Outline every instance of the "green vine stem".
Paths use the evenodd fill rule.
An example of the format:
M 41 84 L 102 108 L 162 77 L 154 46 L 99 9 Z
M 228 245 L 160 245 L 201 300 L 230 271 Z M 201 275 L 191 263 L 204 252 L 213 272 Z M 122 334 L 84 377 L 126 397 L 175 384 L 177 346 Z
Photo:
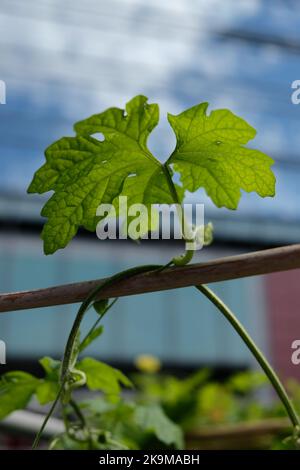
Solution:
M 56 397 L 52 405 L 43 422 L 41 427 L 36 435 L 36 436 L 32 445 L 32 450 L 36 450 L 38 446 L 43 432 L 59 401 L 63 391 L 65 383 L 63 382 L 62 382 Z
M 274 388 L 284 406 L 289 417 L 293 425 L 299 433 L 300 429 L 300 420 L 296 410 L 295 410 L 294 406 L 288 396 L 286 391 L 279 378 L 260 349 L 259 349 L 246 330 L 234 314 L 214 292 L 205 285 L 194 286 L 210 300 L 225 317 L 229 322 L 247 346 L 267 376 Z
M 192 259 L 194 254 L 194 250 L 185 250 L 187 251 L 183 254 L 172 259 L 172 263 L 176 266 L 184 266 L 188 264 Z
M 167 162 L 162 166 L 162 167 L 167 180 L 168 185 L 171 193 L 176 204 L 177 212 L 179 220 L 181 225 L 181 229 L 182 235 L 185 241 L 190 241 L 185 238 L 185 224 L 183 212 L 181 204 L 174 184 L 172 178 L 172 174 Z M 173 258 L 171 263 L 177 266 L 183 266 L 191 262 L 194 254 L 194 250 L 186 250 L 184 254 Z M 177 209 L 180 205 L 181 210 Z
M 69 403 L 74 412 L 78 419 L 83 429 L 87 429 L 87 426 L 85 418 L 81 410 L 77 404 L 75 400 L 71 399 Z
M 57 395 L 49 411 L 44 420 L 44 421 L 33 442 L 32 449 L 36 449 L 37 448 L 43 432 L 62 395 L 70 373 L 72 370 L 72 362 L 74 354 L 74 349 L 79 330 L 83 317 L 93 301 L 97 298 L 102 290 L 107 287 L 124 279 L 127 279 L 141 273 L 156 270 L 161 271 L 170 265 L 170 263 L 163 265 L 144 265 L 127 269 L 112 276 L 99 286 L 93 290 L 80 306 L 76 316 L 70 333 L 68 339 L 62 361 L 61 374 L 61 384 Z M 116 300 L 111 303 L 101 317 L 102 318 L 108 309 L 112 307 Z
M 158 269 L 162 267 L 161 265 L 144 265 L 136 267 L 127 269 L 112 276 L 107 280 L 91 292 L 89 295 L 81 305 L 79 309 L 72 327 L 71 331 L 69 335 L 64 354 L 62 362 L 61 375 L 61 382 L 68 375 L 70 368 L 76 340 L 77 335 L 83 318 L 85 313 L 91 304 L 97 297 L 103 289 L 108 287 L 113 284 L 118 282 L 124 279 L 127 279 L 141 273 L 149 271 Z

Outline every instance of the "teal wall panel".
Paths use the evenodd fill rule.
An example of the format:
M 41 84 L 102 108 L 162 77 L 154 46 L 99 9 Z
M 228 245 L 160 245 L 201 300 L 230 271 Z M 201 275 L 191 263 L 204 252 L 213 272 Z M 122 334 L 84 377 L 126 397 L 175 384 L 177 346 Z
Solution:
M 108 359 L 133 361 L 135 356 L 145 353 L 157 355 L 162 361 L 186 364 L 250 364 L 252 360 L 248 352 L 236 334 L 217 310 L 196 290 L 196 289 L 192 288 L 134 296 L 120 299 L 104 320 L 105 332 L 101 339 L 89 348 L 89 353 Z M 0 239 L 0 288 L 1 292 L 45 287 L 58 284 L 105 277 L 133 265 L 147 263 L 158 263 L 163 258 L 169 259 L 172 253 L 158 245 L 154 248 L 145 247 L 127 243 L 114 245 L 76 241 L 68 249 L 53 256 L 47 257 L 42 254 L 40 241 L 32 237 L 2 237 Z M 0 338 L 7 342 L 7 357 L 32 357 L 47 355 L 60 356 L 79 305 L 71 305 L 9 313 L 0 316 Z M 267 348 L 265 329 L 265 313 L 263 280 L 258 277 L 215 284 L 213 288 L 237 314 L 239 318 L 252 333 L 262 347 Z M 86 317 L 82 325 L 83 332 L 87 331 L 98 316 L 91 310 Z

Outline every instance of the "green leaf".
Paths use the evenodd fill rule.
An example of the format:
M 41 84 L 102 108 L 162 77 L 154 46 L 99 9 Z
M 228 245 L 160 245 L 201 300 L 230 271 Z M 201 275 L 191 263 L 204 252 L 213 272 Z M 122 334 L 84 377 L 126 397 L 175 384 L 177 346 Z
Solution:
M 265 385 L 268 384 L 268 380 L 265 374 L 264 374 L 259 371 L 244 371 L 234 375 L 234 376 L 229 379 L 228 384 L 229 388 L 234 391 L 242 393 L 249 393 L 260 388 Z
M 173 444 L 177 449 L 183 448 L 183 437 L 181 429 L 167 417 L 162 408 L 157 405 L 151 405 L 141 405 L 136 408 L 135 413 L 135 420 L 138 425 L 145 431 L 152 432 L 159 440 L 167 445 Z
M 84 350 L 96 339 L 101 335 L 102 335 L 104 329 L 103 326 L 99 326 L 99 327 L 94 329 L 82 342 L 80 345 L 79 350 L 80 353 Z
M 107 299 L 102 299 L 97 301 L 96 300 L 93 304 L 93 307 L 95 311 L 96 311 L 99 316 L 100 314 L 100 316 L 104 314 L 108 306 L 109 300 Z
M 81 227 L 94 232 L 102 216 L 95 214 L 100 203 L 113 204 L 117 215 L 127 215 L 127 222 L 121 228 L 128 234 L 129 224 L 134 220 L 138 234 L 129 233 L 132 238 L 140 237 L 149 230 L 156 230 L 159 219 L 152 206 L 156 204 L 172 204 L 182 201 L 186 189 L 193 192 L 202 187 L 217 206 L 236 210 L 242 191 L 258 193 L 262 197 L 275 195 L 275 177 L 270 168 L 273 163 L 271 158 L 259 151 L 243 146 L 255 136 L 256 131 L 242 119 L 225 109 L 213 111 L 210 115 L 206 114 L 208 103 L 202 103 L 176 116 L 168 114 L 168 118 L 177 138 L 177 146 L 166 164 L 171 176 L 174 170 L 180 172 L 182 186 L 175 185 L 177 196 L 167 176 L 166 168 L 152 155 L 147 146 L 147 139 L 159 120 L 158 104 L 148 104 L 145 96 L 137 96 L 126 104 L 126 109 L 112 108 L 75 124 L 76 137 L 63 137 L 45 151 L 46 162 L 36 173 L 28 189 L 29 193 L 55 192 L 42 209 L 42 215 L 48 219 L 42 231 L 45 253 L 50 254 L 67 245 Z M 149 212 L 143 215 L 137 211 L 138 223 L 135 216 L 128 215 L 128 207 L 134 204 L 143 204 Z M 119 196 L 127 196 L 127 209 L 119 205 Z M 103 141 L 95 138 L 99 134 L 103 135 Z
M 54 380 L 59 380 L 59 373 L 61 365 L 61 361 L 55 360 L 50 357 L 46 356 L 39 360 L 39 362 L 43 368 L 46 374 L 46 378 Z
M 1 377 L 0 384 L 0 419 L 2 419 L 15 410 L 25 408 L 35 391 L 39 383 L 39 380 L 30 374 L 20 371 L 15 371 L 13 372 L 8 372 Z
M 96 216 L 96 210 L 100 203 L 113 203 L 117 207 L 116 199 L 119 195 L 128 196 L 128 206 L 135 203 L 142 204 L 149 208 L 151 204 L 172 204 L 174 200 L 161 164 L 147 148 L 147 139 L 153 128 L 157 125 L 159 117 L 158 104 L 147 104 L 147 97 L 137 96 L 126 105 L 126 112 L 118 108 L 111 108 L 76 124 L 75 129 L 78 136 L 62 138 L 46 150 L 46 163 L 36 173 L 28 189 L 30 193 L 41 193 L 53 190 L 54 194 L 43 208 L 42 215 L 48 219 L 43 230 L 44 250 L 46 254 L 54 253 L 58 248 L 64 248 L 75 235 L 79 227 L 83 225 L 87 230 L 94 231 L 100 218 Z M 102 142 L 91 136 L 101 132 L 105 138 Z
M 41 405 L 44 405 L 53 401 L 54 401 L 59 391 L 60 386 L 58 382 L 51 381 L 49 380 L 41 380 L 38 386 L 37 387 L 35 392 L 38 400 Z
M 87 385 L 90 390 L 99 390 L 103 392 L 108 395 L 119 395 L 121 389 L 120 384 L 130 388 L 132 384 L 128 378 L 120 371 L 102 362 L 96 360 L 92 358 L 85 358 L 77 364 L 77 369 L 83 371 L 86 375 L 87 381 Z
M 42 357 L 39 361 L 45 372 L 45 379 L 40 379 L 35 391 L 38 400 L 41 405 L 44 405 L 51 402 L 55 400 L 59 390 L 59 375 L 61 364 L 61 362 L 53 359 L 50 357 Z
M 247 192 L 255 192 L 263 197 L 275 195 L 275 177 L 270 168 L 274 162 L 270 157 L 259 151 L 243 147 L 249 140 L 254 138 L 256 132 L 247 122 L 225 109 L 213 111 L 210 115 L 206 114 L 208 103 L 202 103 L 187 110 L 176 116 L 168 114 L 168 118 L 177 138 L 177 146 L 167 163 L 174 165 L 174 169 L 180 173 L 183 187 L 192 193 L 202 187 L 206 190 L 207 194 L 218 207 L 226 207 L 230 209 L 237 209 L 241 194 L 241 189 Z
M 206 421 L 220 424 L 230 420 L 237 414 L 238 404 L 233 394 L 222 384 L 212 382 L 205 385 L 199 390 L 198 399 L 197 414 L 203 417 Z
M 80 408 L 91 413 L 93 415 L 102 415 L 107 412 L 110 411 L 115 410 L 116 404 L 117 403 L 111 403 L 113 402 L 107 400 L 107 397 L 99 395 L 98 394 L 96 398 L 94 398 L 86 399 L 85 401 L 80 403 Z
M 85 440 L 81 441 L 73 439 L 72 438 L 67 432 L 60 434 L 53 439 L 50 444 L 49 449 L 50 450 L 90 450 L 90 443 L 88 440 L 84 441 Z

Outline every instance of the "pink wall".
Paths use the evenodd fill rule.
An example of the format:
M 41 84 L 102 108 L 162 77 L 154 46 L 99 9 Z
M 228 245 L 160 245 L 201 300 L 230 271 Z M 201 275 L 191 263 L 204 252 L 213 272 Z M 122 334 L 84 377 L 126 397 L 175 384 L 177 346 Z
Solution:
M 267 327 L 269 335 L 269 341 L 272 357 L 272 362 L 275 368 L 281 376 L 285 378 L 294 377 L 300 379 L 300 365 L 294 365 L 291 360 L 292 351 L 291 346 L 292 342 L 297 339 L 300 340 L 300 270 L 295 270 L 282 273 L 274 273 L 265 277 L 267 296 L 267 306 L 268 312 L 267 323 Z

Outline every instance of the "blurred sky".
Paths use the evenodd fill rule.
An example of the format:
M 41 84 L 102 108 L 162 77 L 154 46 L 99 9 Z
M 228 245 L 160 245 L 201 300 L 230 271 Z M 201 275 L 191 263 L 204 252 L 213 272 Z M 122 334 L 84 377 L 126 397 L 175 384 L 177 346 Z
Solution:
M 109 106 L 124 106 L 125 102 L 136 94 L 146 94 L 151 102 L 159 102 L 161 110 L 161 123 L 150 138 L 150 147 L 162 159 L 166 158 L 176 143 L 166 120 L 166 112 L 176 113 L 202 101 L 210 101 L 210 108 L 227 107 L 248 120 L 259 132 L 252 144 L 274 157 L 276 164 L 274 168 L 278 181 L 276 198 L 263 200 L 252 194 L 242 198 L 240 216 L 268 218 L 285 221 L 300 220 L 298 187 L 300 182 L 300 107 L 291 103 L 291 83 L 300 77 L 300 9 L 297 0 L 189 0 L 121 0 L 38 0 L 1 0 L 0 24 L 1 48 L 0 79 L 7 83 L 7 105 L 0 105 L 0 192 L 18 192 L 24 195 L 33 173 L 43 162 L 44 148 L 63 135 L 73 135 L 72 124 Z M 194 198 L 206 203 L 210 211 L 214 210 L 201 189 Z

